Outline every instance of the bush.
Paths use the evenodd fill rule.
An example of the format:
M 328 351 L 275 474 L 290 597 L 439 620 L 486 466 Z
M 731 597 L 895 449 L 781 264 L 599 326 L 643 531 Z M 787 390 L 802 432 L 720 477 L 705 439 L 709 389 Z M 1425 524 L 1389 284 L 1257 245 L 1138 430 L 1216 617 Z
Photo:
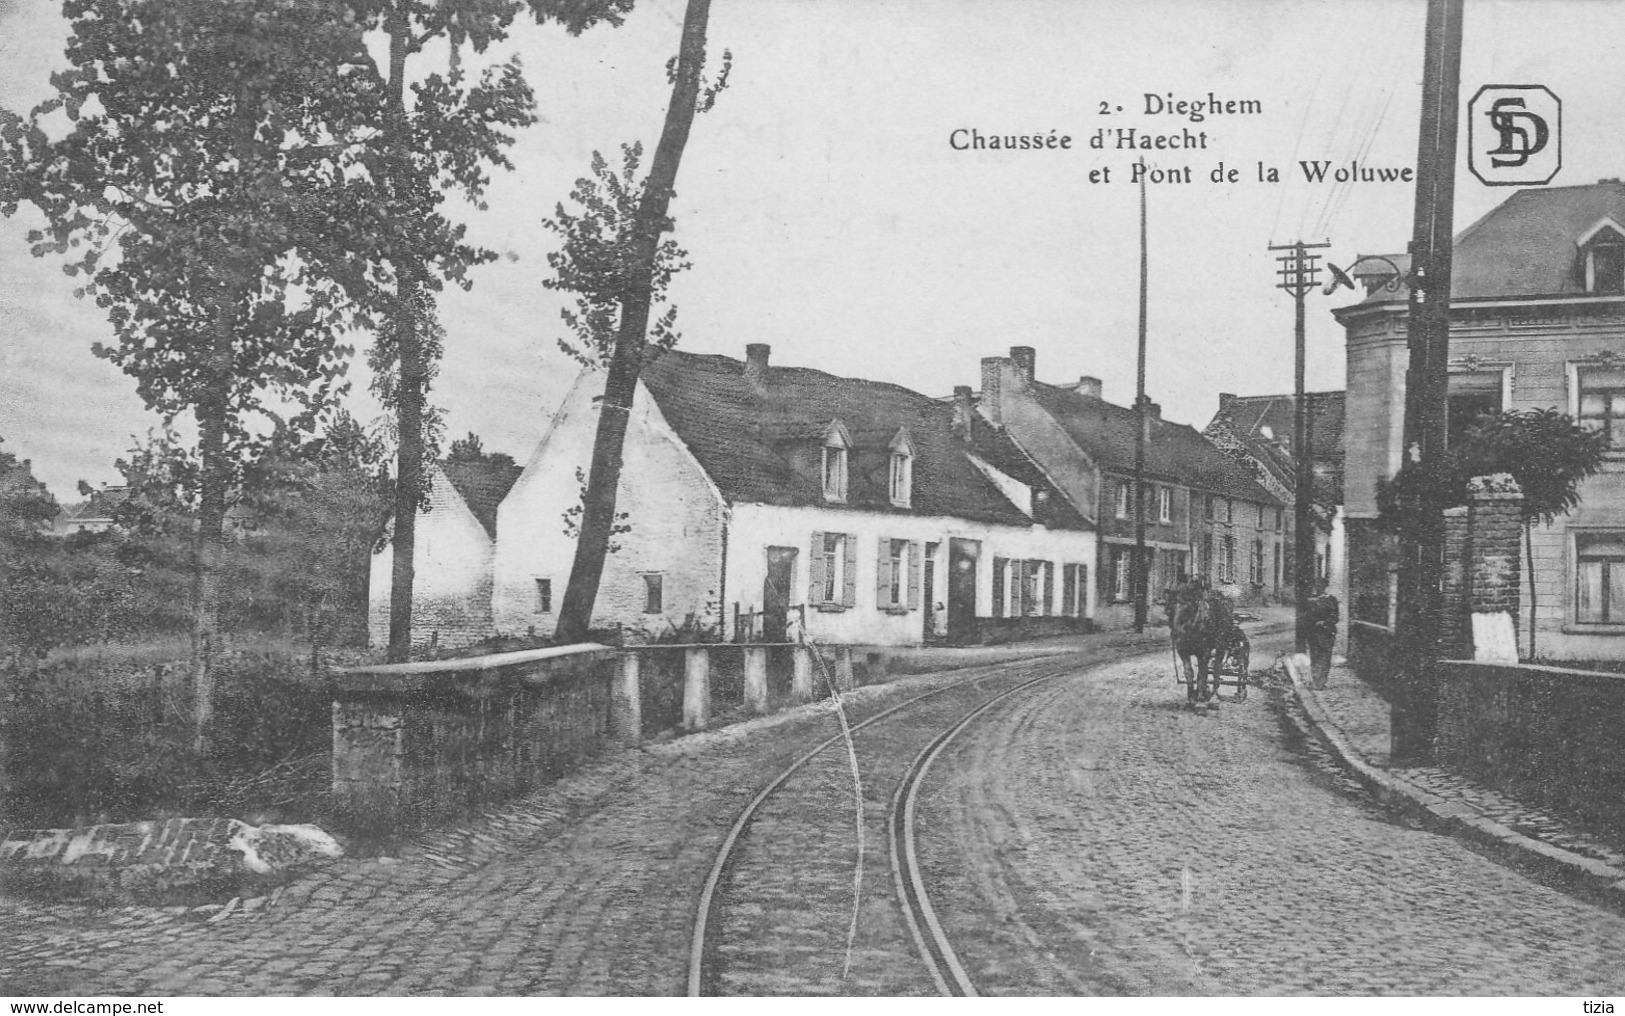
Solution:
M 185 666 L 177 664 L 140 665 L 127 658 L 64 661 L 36 669 L 15 668 L 0 671 L 0 741 L 5 747 L 0 771 L 0 827 L 55 827 L 202 815 L 240 818 L 249 821 L 319 821 L 324 818 L 330 777 L 331 699 L 321 680 L 311 673 L 309 659 L 286 653 L 227 653 L 218 662 L 214 748 L 205 758 L 191 754 L 190 695 Z

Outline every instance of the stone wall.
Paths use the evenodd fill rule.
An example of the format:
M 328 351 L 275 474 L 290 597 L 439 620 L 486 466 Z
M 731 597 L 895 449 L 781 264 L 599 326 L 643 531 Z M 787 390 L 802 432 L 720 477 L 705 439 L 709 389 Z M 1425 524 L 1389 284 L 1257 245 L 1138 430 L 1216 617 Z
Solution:
M 1586 828 L 1625 837 L 1625 750 L 1625 676 L 1570 669 L 1448 661 L 1439 667 L 1437 762 L 1521 800 L 1563 815 Z
M 336 811 L 348 829 L 381 834 L 415 826 L 524 793 L 564 773 L 609 741 L 617 670 L 614 650 L 589 644 L 512 653 L 470 659 L 343 669 L 335 672 L 333 715 L 333 796 Z

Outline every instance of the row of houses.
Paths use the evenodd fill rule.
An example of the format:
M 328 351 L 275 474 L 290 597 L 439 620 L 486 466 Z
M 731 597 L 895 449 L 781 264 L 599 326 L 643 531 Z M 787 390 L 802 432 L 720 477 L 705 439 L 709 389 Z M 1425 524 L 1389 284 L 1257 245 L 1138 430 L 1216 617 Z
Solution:
M 751 344 L 743 359 L 668 350 L 646 366 L 632 403 L 616 510 L 623 515 L 601 580 L 593 627 L 620 629 L 632 639 L 662 639 L 687 630 L 722 639 L 783 641 L 795 625 L 815 640 L 886 645 L 968 641 L 1125 624 L 1130 618 L 1136 411 L 1105 401 L 1098 379 L 1057 386 L 1036 379 L 1036 350 L 1022 346 L 982 361 L 981 384 L 938 399 L 899 386 L 773 364 L 767 344 Z M 445 466 L 432 472 L 430 503 L 418 523 L 414 639 L 452 646 L 499 633 L 547 636 L 554 627 L 574 554 L 573 517 L 590 460 L 603 376 L 583 370 L 518 476 L 480 478 Z M 1189 425 L 1166 421 L 1149 405 L 1146 438 L 1147 562 L 1153 599 L 1184 576 L 1201 573 L 1251 603 L 1284 598 L 1291 586 L 1291 512 L 1247 456 L 1225 453 Z M 384 546 L 372 561 L 371 629 L 375 643 L 386 639 L 391 548 Z

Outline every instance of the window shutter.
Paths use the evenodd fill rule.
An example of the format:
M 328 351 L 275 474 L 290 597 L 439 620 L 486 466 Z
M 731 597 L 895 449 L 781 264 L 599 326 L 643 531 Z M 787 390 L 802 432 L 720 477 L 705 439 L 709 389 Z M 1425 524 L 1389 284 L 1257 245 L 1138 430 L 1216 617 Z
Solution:
M 844 559 L 844 587 L 842 593 L 842 603 L 847 607 L 855 606 L 856 567 L 856 556 L 857 538 L 855 534 L 845 534 L 843 539 Z
M 907 584 L 907 604 L 910 609 L 918 609 L 920 605 L 921 589 L 921 573 L 923 565 L 922 545 L 916 541 L 910 541 L 907 550 L 908 555 L 907 564 L 908 573 Z
M 1051 615 L 1055 614 L 1054 605 L 1054 567 L 1053 562 L 1045 561 L 1043 565 L 1043 606 L 1041 612 L 1045 615 Z
M 884 608 L 891 605 L 890 594 L 890 540 L 883 537 L 877 541 L 878 548 L 876 562 L 876 595 L 875 604 L 877 608 Z
M 1076 602 L 1077 576 L 1076 566 L 1071 564 L 1063 565 L 1063 613 L 1068 616 L 1075 616 L 1077 612 L 1075 608 Z
M 812 535 L 811 553 L 809 557 L 809 583 L 808 604 L 825 603 L 824 590 L 826 581 L 825 568 L 825 533 L 815 531 Z
M 1005 608 L 1005 591 L 1007 559 L 995 557 L 993 563 L 992 608 L 992 617 L 1003 617 Z

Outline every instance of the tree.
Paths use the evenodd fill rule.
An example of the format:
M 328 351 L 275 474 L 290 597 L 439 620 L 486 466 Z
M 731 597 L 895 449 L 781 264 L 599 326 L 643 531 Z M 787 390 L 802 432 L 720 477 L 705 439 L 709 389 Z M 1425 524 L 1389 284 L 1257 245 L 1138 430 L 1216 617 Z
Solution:
M 307 432 L 338 388 L 347 352 L 338 336 L 354 319 L 352 298 L 367 292 L 366 266 L 351 256 L 353 234 L 392 208 L 379 200 L 360 160 L 374 126 L 364 114 L 380 103 L 360 27 L 345 5 L 287 0 L 66 0 L 69 69 L 52 77 L 58 95 L 24 117 L 0 110 L 0 211 L 10 216 L 24 200 L 43 212 L 49 228 L 30 234 L 36 256 L 65 255 L 67 274 L 88 277 L 85 288 L 107 312 L 118 342 L 93 349 L 136 379 L 140 396 L 168 423 L 189 413 L 197 424 L 192 649 L 197 750 L 205 749 L 212 710 L 211 658 L 219 643 L 218 570 L 227 500 L 242 487 L 242 467 L 264 449 L 259 425 L 269 418 Z M 65 135 L 53 138 L 51 116 L 61 109 L 72 124 Z
M 372 357 L 380 398 L 395 414 L 398 455 L 394 513 L 389 660 L 399 662 L 409 656 L 413 598 L 416 513 L 426 493 L 425 465 L 434 455 L 433 415 L 426 402 L 442 345 L 433 296 L 448 280 L 467 287 L 466 269 L 494 258 L 494 253 L 465 243 L 463 226 L 453 223 L 441 207 L 448 190 L 458 190 L 479 207 L 491 167 L 511 168 L 503 152 L 513 139 L 509 131 L 534 123 L 533 99 L 516 59 L 487 70 L 478 81 L 470 81 L 460 67 L 464 46 L 479 54 L 504 37 L 515 18 L 527 9 L 538 22 L 556 21 L 574 35 L 601 21 L 617 26 L 634 0 L 359 0 L 359 22 L 387 37 L 387 67 L 373 69 L 385 99 L 373 171 L 388 189 L 396 214 L 375 253 L 386 270 L 384 321 Z M 450 65 L 445 75 L 436 71 L 415 79 L 407 64 L 439 39 L 449 46 Z
M 1609 441 L 1606 432 L 1585 429 L 1568 416 L 1553 409 L 1542 408 L 1525 411 L 1508 411 L 1483 417 L 1450 448 L 1442 472 L 1444 487 L 1437 502 L 1445 507 L 1467 503 L 1467 483 L 1474 476 L 1509 473 L 1521 489 L 1529 604 L 1527 619 L 1530 659 L 1536 657 L 1536 584 L 1531 531 L 1537 521 L 1549 526 L 1557 516 L 1569 513 L 1580 503 L 1579 484 L 1600 470 Z M 1379 489 L 1378 502 L 1384 524 L 1392 530 L 1415 524 L 1415 514 L 1425 501 L 1420 497 L 1418 474 L 1409 464 L 1391 482 Z
M 594 179 L 582 179 L 571 196 L 585 208 L 582 215 L 568 215 L 561 206 L 548 226 L 565 238 L 562 251 L 549 257 L 556 274 L 549 287 L 578 293 L 577 310 L 563 313 L 588 356 L 596 354 L 608 364 L 573 562 L 556 629 L 560 643 L 586 639 L 606 557 L 617 523 L 616 503 L 626 429 L 634 394 L 646 357 L 675 342 L 675 307 L 658 319 L 650 343 L 650 318 L 653 304 L 681 263 L 681 251 L 664 236 L 674 227 L 668 212 L 695 113 L 708 109 L 726 82 L 730 59 L 727 53 L 715 84 L 702 92 L 710 0 L 688 0 L 675 67 L 667 66 L 673 89 L 648 178 L 639 186 L 635 179 L 641 146 L 623 147 L 624 172 L 617 178 L 596 152 L 593 161 Z

